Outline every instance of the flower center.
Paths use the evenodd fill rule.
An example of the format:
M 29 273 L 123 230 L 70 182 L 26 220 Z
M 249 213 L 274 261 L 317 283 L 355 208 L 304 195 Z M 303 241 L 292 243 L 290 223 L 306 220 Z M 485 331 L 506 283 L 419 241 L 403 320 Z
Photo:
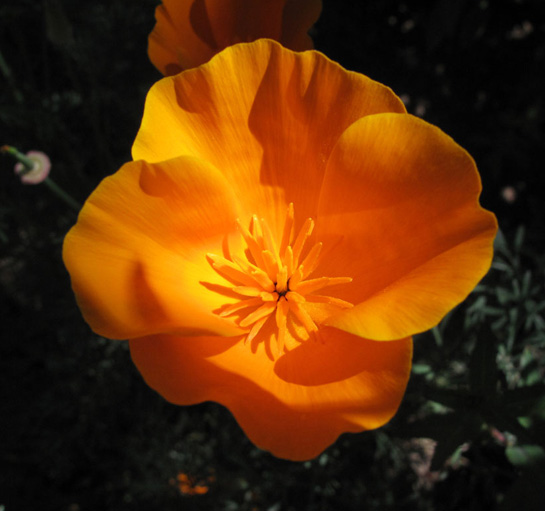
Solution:
M 308 278 L 318 267 L 322 246 L 321 242 L 315 244 L 306 251 L 307 242 L 314 228 L 314 221 L 310 218 L 305 221 L 297 236 L 293 238 L 294 216 L 294 206 L 289 204 L 280 244 L 277 244 L 265 220 L 254 215 L 247 230 L 238 219 L 237 225 L 247 247 L 244 258 L 235 256 L 230 260 L 214 254 L 206 254 L 213 268 L 226 279 L 233 283 L 232 291 L 241 298 L 238 302 L 224 306 L 218 313 L 221 317 L 237 316 L 235 320 L 240 327 L 248 330 L 245 342 L 252 341 L 262 329 L 269 319 L 274 318 L 278 353 L 282 354 L 287 347 L 287 338 L 293 338 L 298 341 L 305 341 L 314 333 L 318 331 L 319 315 L 313 314 L 314 307 L 309 304 L 318 304 L 338 310 L 353 307 L 350 303 L 337 298 L 314 293 L 328 286 L 350 283 L 353 279 L 349 277 L 328 277 Z

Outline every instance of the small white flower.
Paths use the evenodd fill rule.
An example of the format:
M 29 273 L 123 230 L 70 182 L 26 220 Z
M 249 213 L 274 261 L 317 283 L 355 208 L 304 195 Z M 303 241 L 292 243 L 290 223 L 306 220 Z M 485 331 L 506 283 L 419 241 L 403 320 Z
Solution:
M 51 164 L 49 157 L 44 153 L 40 151 L 29 151 L 25 156 L 32 161 L 34 165 L 30 170 L 29 168 L 19 161 L 14 168 L 16 174 L 19 175 L 23 184 L 37 184 L 42 182 L 46 179 L 50 172 Z

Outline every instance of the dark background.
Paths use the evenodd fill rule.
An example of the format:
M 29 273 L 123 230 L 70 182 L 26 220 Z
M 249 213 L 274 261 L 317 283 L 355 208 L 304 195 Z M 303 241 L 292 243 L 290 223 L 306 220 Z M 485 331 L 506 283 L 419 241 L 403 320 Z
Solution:
M 441 326 L 415 340 L 415 368 L 403 405 L 392 423 L 376 432 L 344 436 L 316 460 L 302 464 L 279 460 L 257 449 L 247 440 L 228 411 L 215 403 L 183 408 L 172 406 L 146 387 L 130 361 L 126 344 L 96 337 L 84 323 L 75 304 L 61 259 L 62 238 L 77 216 L 44 186 L 23 186 L 13 173 L 13 161 L 0 157 L 0 511 L 53 510 L 330 510 L 541 510 L 544 479 L 543 377 L 545 373 L 544 215 L 545 147 L 545 2 L 538 0 L 390 0 L 356 1 L 324 0 L 323 14 L 312 32 L 316 48 L 349 69 L 361 72 L 391 87 L 406 103 L 409 111 L 442 128 L 475 157 L 483 180 L 482 204 L 497 214 L 501 230 L 494 267 L 466 304 L 454 311 Z M 53 162 L 51 178 L 82 203 L 101 179 L 130 159 L 130 148 L 139 126 L 146 92 L 160 76 L 147 59 L 147 36 L 154 26 L 154 0 L 6 0 L 0 6 L 0 144 L 45 151 Z M 419 436 L 438 440 L 430 473 L 431 445 Z M 192 495 L 194 484 L 209 487 L 205 495 Z

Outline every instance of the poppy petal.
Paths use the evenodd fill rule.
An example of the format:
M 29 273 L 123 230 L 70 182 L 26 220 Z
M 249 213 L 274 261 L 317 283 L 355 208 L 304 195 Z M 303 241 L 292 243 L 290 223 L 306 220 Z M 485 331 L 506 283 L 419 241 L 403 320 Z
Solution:
M 221 292 L 208 291 L 223 282 L 204 256 L 210 249 L 220 247 L 225 234 L 236 230 L 237 202 L 227 181 L 219 171 L 210 165 L 189 156 L 155 164 L 139 161 L 126 164 L 118 172 L 102 181 L 84 205 L 77 223 L 66 236 L 63 249 L 64 262 L 71 275 L 73 288 L 83 315 L 94 331 L 107 337 L 121 339 L 166 332 L 192 334 L 215 333 L 221 335 L 233 335 L 241 332 L 231 323 L 212 312 L 227 301 Z
M 155 12 L 156 24 L 148 39 L 148 54 L 153 64 L 163 75 L 170 76 L 178 73 L 183 69 L 195 67 L 208 60 L 215 54 L 214 50 L 202 39 L 195 33 L 191 21 L 190 14 L 192 1 L 182 0 L 163 0 L 162 4 L 158 5 Z
M 204 337 L 189 339 L 184 337 L 163 335 L 131 340 L 130 345 L 132 358 L 148 384 L 169 401 L 183 406 L 211 400 L 223 404 L 231 411 L 249 438 L 258 446 L 279 457 L 294 460 L 305 460 L 315 457 L 334 441 L 342 432 L 358 432 L 379 427 L 388 421 L 396 412 L 405 390 L 410 371 L 412 351 L 412 343 L 410 339 L 381 343 L 362 339 L 342 331 L 326 327 L 320 330 L 320 340 L 307 340 L 274 362 L 262 344 L 252 349 L 239 338 Z
M 282 30 L 282 14 L 285 0 L 229 0 L 225 2 L 218 2 L 214 0 L 198 0 L 194 3 L 201 1 L 205 4 L 212 33 L 218 49 L 223 49 L 236 43 L 253 41 L 260 38 L 268 38 L 279 41 Z
M 324 258 L 320 271 L 329 276 L 343 275 L 353 277 L 353 282 L 343 287 L 339 297 L 356 305 L 328 319 L 326 323 L 364 337 L 379 340 L 397 339 L 423 331 L 436 325 L 446 313 L 465 298 L 490 267 L 497 224 L 494 215 L 480 207 L 478 200 L 481 189 L 480 179 L 474 162 L 470 155 L 439 129 L 413 116 L 393 114 L 380 114 L 359 120 L 347 130 L 339 140 L 329 160 L 320 200 L 317 236 L 322 241 L 337 240 L 337 247 Z
M 307 33 L 313 23 L 317 20 L 321 10 L 321 0 L 221 0 L 165 0 L 157 7 L 155 15 L 157 22 L 149 38 L 148 51 L 150 59 L 160 72 L 168 76 L 176 74 L 182 70 L 196 67 L 208 61 L 214 55 L 226 47 L 242 42 L 248 42 L 263 38 L 274 39 L 290 49 L 298 51 L 312 48 L 312 41 Z
M 192 155 L 212 163 L 231 181 L 244 201 L 247 218 L 254 214 L 267 218 L 275 234 L 280 235 L 287 203 L 294 202 L 300 222 L 316 214 L 316 206 L 329 154 L 342 133 L 359 118 L 381 112 L 405 112 L 403 104 L 390 89 L 362 75 L 347 71 L 318 52 L 293 53 L 271 40 L 260 40 L 250 44 L 241 44 L 229 47 L 205 65 L 162 80 L 153 86 L 148 95 L 141 127 L 133 146 L 133 158 L 154 162 L 182 155 Z M 271 213 L 270 203 L 279 206 Z
M 282 34 L 280 41 L 284 46 L 296 51 L 301 51 L 314 48 L 313 41 L 307 32 L 319 18 L 322 8 L 322 4 L 321 0 L 286 0 L 283 15 Z

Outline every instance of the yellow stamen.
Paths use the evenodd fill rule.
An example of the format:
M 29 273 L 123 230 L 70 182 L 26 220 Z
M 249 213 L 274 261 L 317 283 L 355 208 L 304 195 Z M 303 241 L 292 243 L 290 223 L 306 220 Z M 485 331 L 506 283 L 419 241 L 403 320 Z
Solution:
M 264 239 L 264 245 L 268 252 L 270 252 L 275 260 L 276 265 L 280 267 L 282 264 L 277 247 L 275 242 L 271 231 L 267 223 L 262 218 L 261 223 Z
M 289 291 L 286 295 L 286 299 L 293 302 L 300 303 L 304 303 L 306 300 L 304 296 L 294 291 Z
M 305 279 L 314 272 L 318 264 L 321 250 L 323 244 L 321 242 L 316 244 L 315 244 L 303 261 L 300 266 L 302 269 L 302 278 Z
M 304 244 L 313 231 L 314 225 L 314 221 L 309 217 L 305 222 L 302 228 L 293 245 L 293 249 L 294 265 L 298 267 L 298 262 L 302 252 Z
M 288 275 L 292 275 L 294 268 L 293 251 L 291 246 L 287 246 L 284 252 L 284 263 L 287 268 L 287 273 Z
M 325 303 L 329 304 L 334 305 L 341 308 L 352 308 L 353 304 L 349 302 L 336 298 L 327 296 L 317 295 L 307 295 L 307 301 L 313 303 Z
M 299 284 L 303 278 L 303 273 L 300 267 L 292 274 L 289 281 L 290 287 L 290 289 L 296 289 Z
M 259 332 L 269 317 L 267 316 L 254 323 L 244 342 L 247 343 L 252 341 Z
M 220 273 L 228 279 L 240 284 L 252 285 L 252 278 L 246 273 L 242 271 L 238 268 L 232 262 L 225 259 L 219 256 L 212 254 L 207 254 L 207 256 L 212 262 L 213 267 Z
M 259 220 L 257 216 L 258 215 L 253 215 L 252 218 L 251 228 L 250 231 L 257 242 L 262 248 L 263 246 L 263 234 Z
M 320 289 L 330 286 L 340 284 L 350 283 L 353 279 L 346 277 L 340 277 L 334 278 L 322 277 L 320 278 L 303 281 L 297 284 L 297 286 L 290 285 L 290 287 L 298 291 L 299 293 L 304 294 L 311 293 Z
M 245 308 L 257 306 L 261 304 L 262 298 L 258 297 L 237 301 L 236 303 L 225 306 L 218 315 L 222 317 L 228 316 L 237 312 Z
M 294 221 L 294 209 L 293 202 L 289 204 L 283 231 L 282 238 L 279 251 L 280 254 L 283 254 L 290 244 L 291 242 L 292 233 Z
M 246 327 L 256 322 L 257 321 L 267 317 L 276 309 L 276 303 L 272 302 L 265 302 L 263 305 L 248 315 L 247 317 L 240 321 L 239 325 L 242 327 Z
M 270 349 L 269 354 L 275 353 L 281 355 L 287 350 L 308 339 L 311 334 L 316 335 L 318 327 L 312 315 L 315 310 L 308 304 L 319 303 L 333 314 L 342 309 L 351 308 L 352 304 L 339 298 L 312 294 L 325 287 L 349 283 L 353 280 L 348 277 L 322 277 L 307 279 L 320 267 L 321 242 L 316 243 L 307 251 L 305 247 L 314 229 L 314 221 L 309 218 L 303 224 L 293 243 L 294 207 L 290 204 L 287 211 L 280 244 L 276 243 L 274 234 L 265 219 L 253 215 L 248 229 L 237 219 L 238 229 L 247 247 L 244 252 L 232 256 L 232 260 L 213 254 L 207 254 L 208 261 L 218 273 L 232 284 L 230 289 L 242 298 L 225 306 L 218 311 L 220 317 L 228 317 L 242 328 L 247 330 L 245 344 L 256 339 L 261 342 L 258 336 L 266 322 L 273 313 L 276 326 L 276 349 Z M 325 317 L 322 309 L 319 317 Z
M 249 296 L 256 297 L 260 295 L 261 291 L 261 290 L 256 287 L 240 286 L 236 286 L 232 288 L 235 293 L 245 296 Z
M 232 256 L 235 263 L 236 262 L 240 269 L 244 272 L 246 276 L 251 276 L 252 280 L 249 285 L 252 286 L 256 284 L 260 285 L 264 289 L 268 291 L 274 291 L 274 284 L 270 280 L 267 274 L 262 270 L 249 262 L 242 259 L 236 256 Z
M 276 260 L 276 259 L 270 251 L 264 250 L 262 253 L 264 264 L 264 269 L 270 278 L 270 279 L 274 281 L 279 270 L 280 269 Z
M 282 355 L 285 345 L 285 341 L 287 326 L 287 316 L 289 309 L 289 305 L 284 297 L 280 297 L 276 309 L 276 322 L 278 330 L 277 343 L 278 353 Z
M 290 305 L 290 309 L 295 315 L 303 325 L 308 332 L 313 332 L 318 330 L 318 328 L 310 316 L 306 311 L 301 305 L 302 304 L 293 301 Z
M 277 276 L 276 291 L 281 295 L 286 293 L 288 290 L 288 279 L 287 268 L 288 267 L 284 266 L 278 271 Z
M 263 267 L 264 263 L 261 254 L 262 250 L 257 243 L 257 242 L 251 233 L 242 225 L 237 218 L 237 224 L 243 238 L 254 260 L 255 264 L 259 267 Z
M 273 282 L 269 278 L 267 274 L 260 269 L 250 272 L 250 274 L 261 287 L 265 290 L 271 292 L 275 291 L 275 287 Z
M 265 291 L 260 294 L 261 299 L 264 301 L 271 301 L 276 302 L 279 300 L 280 296 L 277 292 L 274 292 L 270 293 Z

